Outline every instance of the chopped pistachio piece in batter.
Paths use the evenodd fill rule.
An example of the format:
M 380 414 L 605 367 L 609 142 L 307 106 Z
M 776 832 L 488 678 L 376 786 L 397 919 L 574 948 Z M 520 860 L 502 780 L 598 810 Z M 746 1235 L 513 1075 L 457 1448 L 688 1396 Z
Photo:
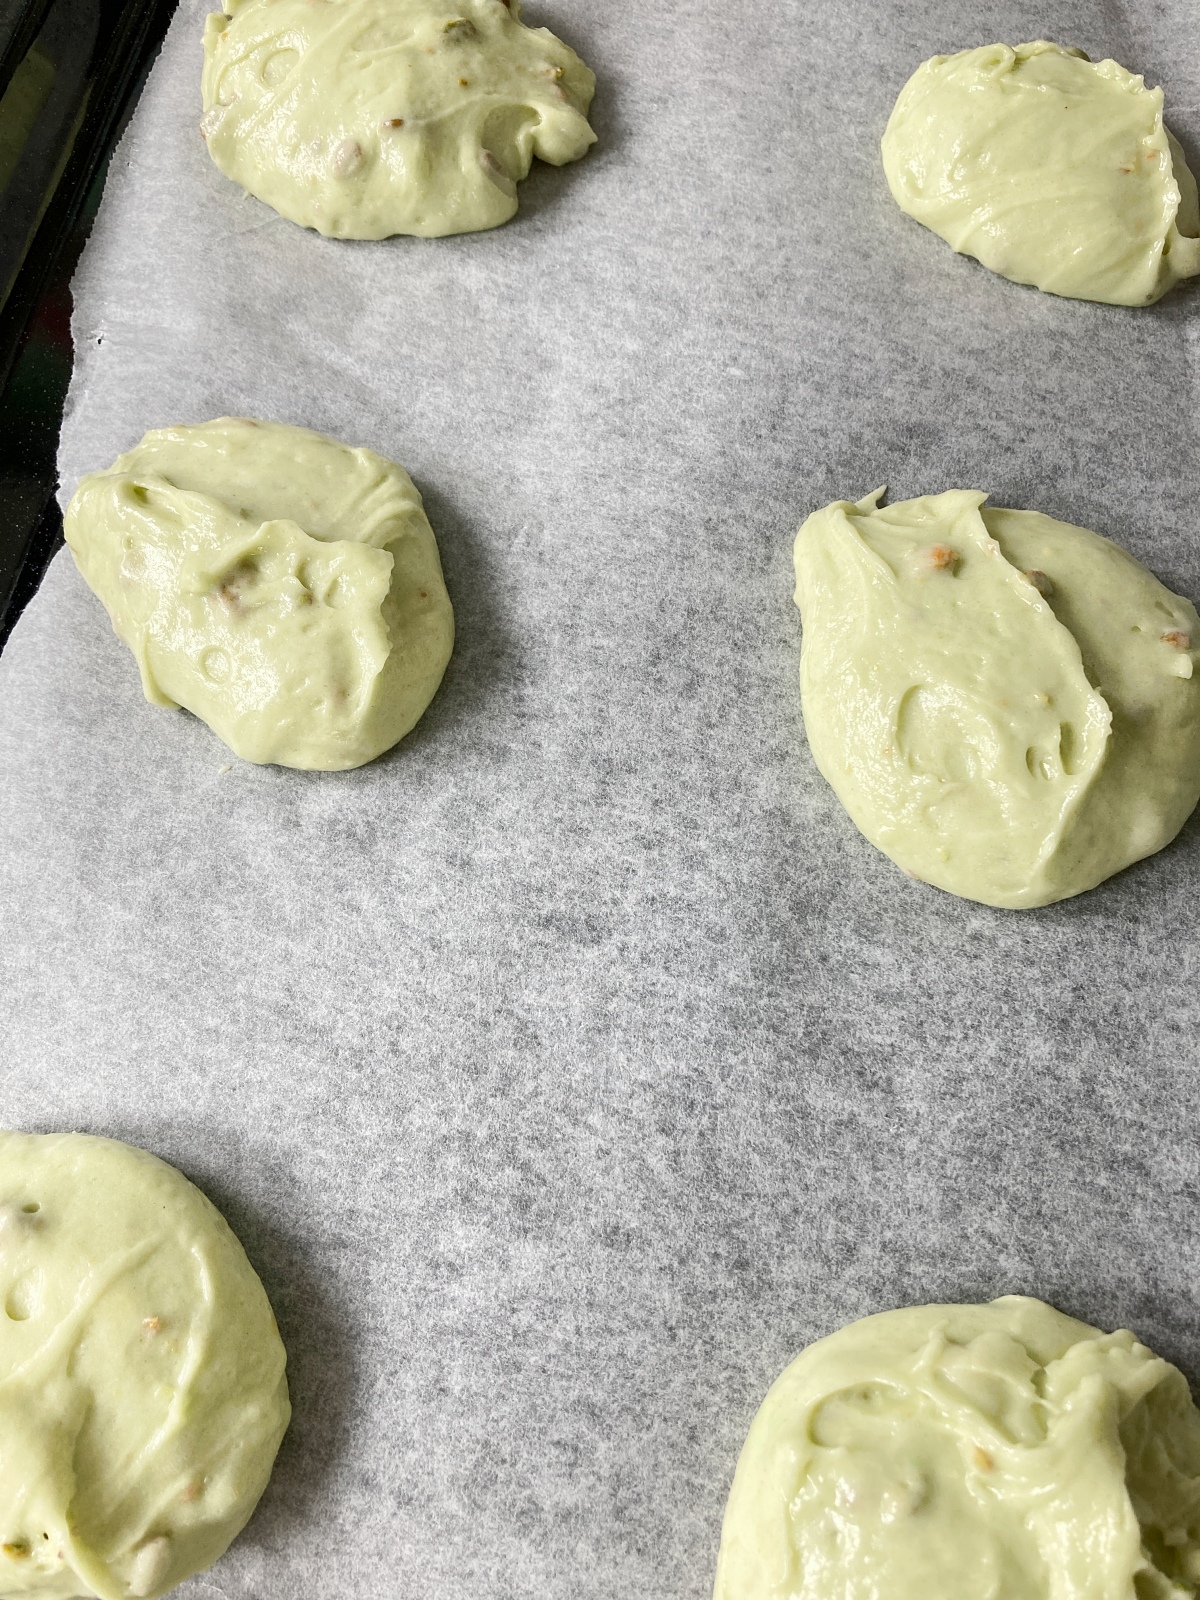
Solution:
M 138 661 L 147 700 L 166 707 L 184 706 L 206 722 L 237 754 L 250 761 L 328 770 L 360 766 L 394 745 L 417 723 L 439 685 L 452 648 L 453 618 L 435 540 L 416 489 L 403 469 L 367 449 L 355 449 L 302 428 L 226 418 L 206 424 L 155 430 L 109 469 L 83 478 L 65 514 L 65 536 L 79 567 Z
M 209 15 L 205 31 L 201 129 L 214 162 L 228 176 L 293 222 L 342 238 L 376 239 L 395 234 L 438 236 L 492 228 L 510 219 L 518 209 L 516 184 L 528 174 L 534 156 L 557 166 L 580 159 L 595 139 L 587 119 L 595 78 L 574 52 L 546 29 L 530 29 L 519 20 L 519 0 L 224 0 L 225 11 Z
M 1091 63 L 1082 52 L 1043 40 L 1012 47 L 1000 43 L 927 60 L 903 87 L 882 140 L 883 163 L 890 190 L 901 208 L 953 246 L 1004 277 L 1064 296 L 1135 307 L 1155 302 L 1179 281 L 1200 273 L 1200 216 L 1196 184 L 1180 147 L 1163 125 L 1163 94 L 1112 60 Z
M 266 1486 L 289 1416 L 284 1351 L 264 1289 L 224 1218 L 180 1173 L 146 1152 L 111 1140 L 75 1134 L 27 1135 L 0 1130 L 0 1596 L 97 1597 L 108 1600 L 156 1596 L 216 1561 L 244 1526 Z
M 714 1600 L 1190 1600 L 1200 1586 L 1200 1419 L 1182 1373 L 1123 1331 L 1107 1335 L 1032 1298 L 1008 1296 L 984 1305 L 927 1305 L 866 1317 L 809 1346 L 774 1382 L 751 1426 L 734 1476 L 721 1541 Z
M 1002 907 L 1034 907 L 1078 893 L 1170 842 L 1200 799 L 1200 679 L 1194 672 L 1200 622 L 1191 603 L 1171 593 L 1125 550 L 1095 534 L 1037 513 L 986 507 L 980 491 L 954 491 L 882 507 L 880 491 L 855 504 L 838 501 L 807 518 L 795 543 L 796 599 L 803 617 L 801 688 L 808 741 L 817 764 L 864 835 L 913 876 L 965 897 Z

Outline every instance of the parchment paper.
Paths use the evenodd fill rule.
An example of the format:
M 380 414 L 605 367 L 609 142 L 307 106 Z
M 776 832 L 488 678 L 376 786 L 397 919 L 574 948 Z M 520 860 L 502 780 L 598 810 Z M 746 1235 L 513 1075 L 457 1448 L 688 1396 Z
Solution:
M 236 412 L 304 423 L 395 456 L 418 480 L 440 540 L 460 637 L 443 689 L 414 735 L 371 768 L 329 777 L 240 764 L 193 718 L 150 708 L 99 604 L 61 556 L 0 663 L 3 1121 L 30 1129 L 84 1128 L 142 1143 L 183 1167 L 225 1210 L 266 1282 L 289 1350 L 296 1418 L 262 1509 L 229 1555 L 186 1595 L 301 1600 L 700 1597 L 709 1590 L 723 1503 L 744 1430 L 769 1381 L 802 1344 L 861 1314 L 907 1302 L 1029 1291 L 1106 1327 L 1128 1324 L 1193 1375 L 1200 1373 L 1196 921 L 1200 831 L 1088 896 L 1035 913 L 992 912 L 909 881 L 858 836 L 807 755 L 799 713 L 790 539 L 808 510 L 889 483 L 894 497 L 969 485 L 1116 536 L 1180 591 L 1200 598 L 1194 294 L 1137 312 L 1057 300 L 995 279 L 901 215 L 886 193 L 876 146 L 896 91 L 924 56 L 983 42 L 1052 36 L 1116 58 L 1166 87 L 1171 122 L 1195 153 L 1200 126 L 1200 39 L 1190 5 L 753 0 L 529 0 L 527 19 L 560 32 L 597 71 L 596 148 L 578 167 L 534 175 L 512 226 L 474 238 L 347 245 L 304 233 L 243 196 L 210 165 L 197 131 L 202 3 L 186 0 L 118 157 L 76 287 L 77 367 L 62 444 L 63 493 L 155 425 Z

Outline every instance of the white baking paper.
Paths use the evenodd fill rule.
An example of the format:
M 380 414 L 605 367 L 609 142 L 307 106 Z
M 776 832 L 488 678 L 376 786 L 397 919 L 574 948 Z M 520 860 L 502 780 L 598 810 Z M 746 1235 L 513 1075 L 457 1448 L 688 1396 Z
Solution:
M 154 426 L 237 412 L 305 424 L 392 455 L 414 474 L 439 536 L 460 636 L 443 688 L 416 732 L 360 772 L 320 776 L 238 763 L 200 722 L 144 703 L 134 663 L 62 555 L 0 661 L 1 1121 L 29 1129 L 85 1128 L 143 1144 L 182 1167 L 224 1208 L 268 1286 L 289 1352 L 295 1419 L 263 1506 L 228 1556 L 183 1593 L 206 1600 L 695 1600 L 709 1592 L 724 1500 L 742 1437 L 766 1385 L 802 1344 L 863 1313 L 916 1301 L 1028 1291 L 1106 1327 L 1125 1325 L 1200 1374 L 1200 1153 L 1197 1141 L 1199 824 L 1166 851 L 1085 897 L 1033 913 L 995 912 L 910 881 L 859 837 L 808 757 L 799 711 L 790 545 L 800 519 L 830 498 L 975 487 L 1117 537 L 1173 587 L 1200 599 L 1200 484 L 1194 292 L 1136 311 L 1058 300 L 995 278 L 899 213 L 886 192 L 877 145 L 895 93 L 924 56 L 999 39 L 1058 38 L 1162 81 L 1175 131 L 1200 144 L 1200 37 L 1191 3 L 721 0 L 529 0 L 526 16 L 568 40 L 597 72 L 596 147 L 577 167 L 535 172 L 511 226 L 456 240 L 339 244 L 287 224 L 216 172 L 197 133 L 203 3 L 186 0 L 122 147 L 75 288 L 77 365 L 61 447 L 63 494 Z

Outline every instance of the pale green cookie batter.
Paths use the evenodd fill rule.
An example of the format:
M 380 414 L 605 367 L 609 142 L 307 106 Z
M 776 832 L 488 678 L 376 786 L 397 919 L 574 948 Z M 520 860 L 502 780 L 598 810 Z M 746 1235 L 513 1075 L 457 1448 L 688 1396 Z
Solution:
M 179 1172 L 142 1150 L 110 1140 L 75 1134 L 26 1135 L 0 1130 L 0 1597 L 98 1597 L 109 1600 L 156 1596 L 216 1561 L 245 1524 L 264 1490 L 289 1417 L 284 1350 L 263 1287 L 221 1214 Z
M 519 21 L 519 0 L 224 0 L 225 11 L 210 15 L 205 29 L 202 128 L 211 156 L 224 173 L 289 219 L 333 237 L 375 239 L 394 234 L 437 236 L 488 229 L 509 220 L 518 209 L 516 183 L 528 174 L 533 156 L 558 166 L 579 159 L 595 140 L 587 119 L 595 78 L 574 52 L 546 29 L 530 29 Z
M 775 1382 L 754 1419 L 738 1463 L 725 1515 L 714 1600 L 1191 1600 L 1200 1584 L 1200 1420 L 1183 1375 L 1123 1331 L 1106 1335 L 1031 1298 L 1008 1296 L 985 1305 L 929 1305 L 869 1316 L 808 1347 Z
M 239 755 L 250 761 L 328 770 L 360 766 L 396 743 L 418 721 L 440 683 L 453 643 L 453 618 L 434 537 L 415 487 L 401 468 L 367 449 L 355 449 L 299 427 L 226 418 L 208 424 L 154 430 L 109 469 L 83 478 L 65 515 L 65 536 L 80 569 L 139 662 L 146 699 L 163 706 L 183 705 L 207 723 Z
M 1180 147 L 1163 126 L 1163 94 L 1110 59 L 1092 64 L 1081 52 L 1040 40 L 1015 47 L 997 44 L 927 60 L 903 87 L 882 140 L 883 162 L 890 190 L 901 208 L 952 245 L 1007 278 L 1059 295 L 1134 306 L 1155 302 L 1180 280 L 1200 273 L 1200 218 L 1196 185 Z
M 1191 603 L 1169 592 L 1126 551 L 1091 532 L 1033 512 L 985 508 L 985 494 L 961 490 L 880 507 L 879 492 L 857 503 L 836 502 L 807 519 L 795 543 L 796 599 L 803 617 L 801 684 L 806 731 L 815 760 L 863 834 L 911 874 L 959 895 L 1001 907 L 1035 907 L 1082 891 L 1170 842 L 1200 799 L 1200 677 L 1194 676 L 1200 621 Z

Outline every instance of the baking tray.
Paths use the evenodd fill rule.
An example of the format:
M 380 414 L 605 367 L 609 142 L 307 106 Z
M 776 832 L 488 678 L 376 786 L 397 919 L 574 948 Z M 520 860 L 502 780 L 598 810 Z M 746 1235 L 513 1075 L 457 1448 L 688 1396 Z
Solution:
M 61 538 L 61 518 L 55 501 L 57 440 L 71 363 L 69 282 L 98 203 L 104 167 L 164 33 L 172 7 L 163 0 L 0 0 L 0 98 L 23 66 L 37 69 L 24 88 L 20 141 L 11 171 L 0 173 L 0 503 L 0 650 Z
M 861 1314 L 911 1302 L 1030 1292 L 1107 1328 L 1126 1324 L 1194 1376 L 1198 1373 L 1196 823 L 1168 850 L 1080 899 L 1029 913 L 990 911 L 910 881 L 861 839 L 814 768 L 803 739 L 789 546 L 802 516 L 835 497 L 973 486 L 1117 537 L 1178 591 L 1200 597 L 1194 293 L 1139 311 L 1059 301 L 996 279 L 899 214 L 886 192 L 876 147 L 895 93 L 923 57 L 996 38 L 1058 37 L 1161 81 L 1175 130 L 1196 149 L 1200 40 L 1187 5 L 862 3 L 529 0 L 527 18 L 563 36 L 597 72 L 596 148 L 576 167 L 531 176 L 514 223 L 478 238 L 346 245 L 294 229 L 220 177 L 197 135 L 202 4 L 182 7 L 122 145 L 74 288 L 76 364 L 61 446 L 62 495 L 153 426 L 233 412 L 309 425 L 395 456 L 423 490 L 457 613 L 457 650 L 430 712 L 395 752 L 354 774 L 306 774 L 240 764 L 193 718 L 149 707 L 99 604 L 60 555 L 0 659 L 0 1121 L 27 1128 L 79 1127 L 144 1144 L 180 1166 L 223 1206 L 268 1286 L 288 1349 L 295 1419 L 263 1506 L 227 1557 L 186 1593 L 277 1600 L 701 1597 L 710 1589 L 723 1502 L 746 1425 L 769 1382 L 802 1344 Z

